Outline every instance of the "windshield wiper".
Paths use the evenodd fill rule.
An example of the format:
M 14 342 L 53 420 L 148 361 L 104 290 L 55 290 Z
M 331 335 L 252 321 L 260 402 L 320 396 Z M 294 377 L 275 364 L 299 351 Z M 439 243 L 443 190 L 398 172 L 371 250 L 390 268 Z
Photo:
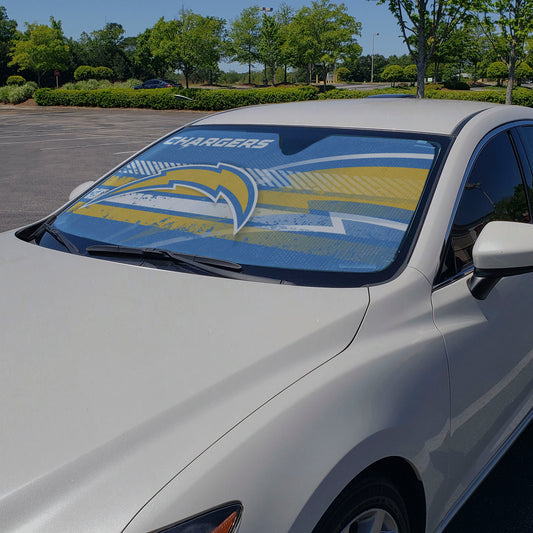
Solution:
M 42 235 L 46 233 L 50 234 L 53 238 L 65 247 L 71 253 L 76 254 L 80 254 L 79 250 L 61 231 L 56 228 L 45 222 L 39 229 Z
M 279 280 L 250 275 L 242 273 L 242 265 L 237 263 L 225 260 L 175 252 L 168 250 L 156 248 L 143 248 L 127 247 L 116 245 L 94 245 L 87 247 L 86 251 L 89 255 L 100 256 L 121 257 L 119 256 L 147 259 L 169 260 L 180 266 L 186 267 L 190 269 L 220 277 L 251 281 L 258 281 L 276 283 L 281 283 L 281 280 Z

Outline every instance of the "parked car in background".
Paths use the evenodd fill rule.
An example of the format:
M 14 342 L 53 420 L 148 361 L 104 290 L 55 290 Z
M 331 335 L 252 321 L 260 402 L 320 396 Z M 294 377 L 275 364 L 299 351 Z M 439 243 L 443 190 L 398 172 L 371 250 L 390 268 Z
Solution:
M 134 87 L 134 89 L 148 89 L 165 88 L 178 87 L 176 88 L 183 87 L 181 83 L 172 82 L 159 79 L 153 79 L 145 81 L 141 84 Z
M 0 532 L 257 533 L 440 532 L 533 417 L 533 332 L 528 315 L 533 294 L 533 237 L 531 188 L 533 180 L 533 109 L 484 103 L 385 98 L 292 103 L 239 109 L 205 117 L 162 138 L 95 182 L 79 186 L 65 206 L 30 226 L 0 234 L 0 358 L 0 422 L 3 437 L 0 464 Z

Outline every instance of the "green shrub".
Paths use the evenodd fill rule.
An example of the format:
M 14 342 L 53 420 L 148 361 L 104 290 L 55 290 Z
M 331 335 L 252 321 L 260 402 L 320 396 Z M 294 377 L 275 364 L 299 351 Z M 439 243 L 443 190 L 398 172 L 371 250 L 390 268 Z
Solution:
M 37 84 L 34 82 L 27 82 L 22 86 L 18 86 L 14 85 L 2 87 L 0 89 L 0 102 L 6 104 L 18 104 L 23 102 L 32 97 L 37 88 Z
M 115 83 L 113 86 L 119 88 L 133 88 L 138 85 L 142 85 L 142 80 L 133 78 L 131 78 L 124 82 Z
M 373 94 L 398 93 L 414 94 L 414 89 L 383 89 L 368 91 L 355 91 L 343 89 L 335 89 L 319 95 L 317 88 L 310 86 L 287 88 L 273 88 L 244 90 L 238 89 L 176 89 L 138 90 L 127 88 L 118 88 L 114 85 L 106 89 L 92 90 L 38 89 L 33 96 L 39 105 L 53 105 L 99 107 L 118 107 L 164 109 L 210 110 L 215 111 L 250 105 L 282 102 L 324 99 L 363 98 Z M 440 85 L 431 84 L 426 86 L 426 98 L 465 100 L 473 100 L 497 103 L 505 103 L 505 92 L 494 90 L 481 91 L 439 90 Z M 533 108 L 533 91 L 523 88 L 516 88 L 513 93 L 513 103 Z M 7 92 L 16 89 L 25 90 L 25 87 L 0 87 L 0 102 L 11 103 L 21 98 L 20 93 L 12 94 Z M 177 94 L 191 98 L 191 100 L 176 97 Z
M 439 83 L 429 83 L 425 85 L 425 90 L 442 90 L 444 87 L 444 85 Z
M 9 87 L 5 86 L 6 87 L 0 87 L 0 103 L 6 104 L 9 103 L 9 99 L 8 95 Z
M 407 81 L 408 82 L 413 83 L 417 81 L 418 70 L 416 65 L 412 64 L 408 65 L 403 68 L 403 80 Z
M 112 85 L 108 80 L 97 80 L 91 77 L 91 79 L 80 81 L 73 83 L 67 83 L 63 85 L 62 89 L 69 90 L 94 90 L 108 88 Z
M 533 69 L 527 63 L 523 62 L 516 67 L 515 72 L 515 78 L 520 82 L 525 79 L 530 79 L 533 75 Z
M 25 100 L 29 99 L 29 98 L 33 97 L 34 94 L 38 87 L 36 83 L 30 81 L 23 85 L 22 88 L 24 99 Z
M 404 80 L 404 69 L 399 65 L 389 65 L 383 70 L 381 74 L 381 78 L 383 81 L 387 81 L 391 82 L 392 87 L 396 82 Z
M 505 103 L 505 92 L 489 90 L 490 91 L 466 91 L 444 90 L 446 91 L 438 90 L 426 90 L 426 97 L 436 99 L 460 100 L 477 101 L 481 101 L 495 103 Z
M 80 81 L 87 80 L 91 78 L 94 78 L 94 71 L 93 67 L 86 65 L 80 65 L 74 72 L 74 78 L 76 81 Z
M 487 67 L 486 74 L 488 78 L 497 80 L 498 85 L 501 85 L 503 79 L 508 78 L 508 69 L 507 64 L 501 61 L 497 61 L 492 63 Z
M 336 99 L 353 99 L 362 98 L 370 94 L 374 91 L 363 91 L 344 89 L 335 89 L 319 95 L 319 100 Z
M 66 90 L 39 89 L 35 94 L 35 100 L 40 105 L 70 105 L 81 106 L 150 108 L 155 109 L 182 109 L 219 111 L 236 107 L 259 104 L 295 101 L 313 100 L 318 98 L 318 89 L 311 86 L 288 88 L 274 88 L 243 90 L 225 89 L 216 90 L 202 89 L 155 89 L 137 90 L 126 88 L 110 87 L 105 89 L 91 90 L 84 89 Z M 187 98 L 175 97 L 176 93 Z
M 21 86 L 25 84 L 26 82 L 25 78 L 19 75 L 8 76 L 6 83 L 6 85 L 11 86 Z
M 343 67 L 338 67 L 336 71 L 337 77 L 340 82 L 343 82 L 350 81 L 351 75 L 351 74 L 350 70 L 346 67 L 341 66 Z
M 18 104 L 26 101 L 28 97 L 25 92 L 24 87 L 17 86 L 9 87 L 8 99 L 8 103 L 13 104 Z
M 76 81 L 85 81 L 93 79 L 96 80 L 108 80 L 112 79 L 114 75 L 113 70 L 107 67 L 102 66 L 96 67 L 85 65 L 81 65 L 76 69 L 74 73 L 74 77 Z
M 397 88 L 392 88 L 369 90 L 360 90 L 338 89 L 333 90 L 319 96 L 319 100 L 330 99 L 352 99 L 365 98 L 371 95 L 382 94 L 415 94 L 415 91 L 411 88 L 395 87 Z
M 110 80 L 112 79 L 114 75 L 113 70 L 107 67 L 101 66 L 94 68 L 94 77 L 98 80 Z
M 465 81 L 459 80 L 449 79 L 451 80 L 447 80 L 444 82 L 444 86 L 446 89 L 455 90 L 470 90 L 470 86 Z

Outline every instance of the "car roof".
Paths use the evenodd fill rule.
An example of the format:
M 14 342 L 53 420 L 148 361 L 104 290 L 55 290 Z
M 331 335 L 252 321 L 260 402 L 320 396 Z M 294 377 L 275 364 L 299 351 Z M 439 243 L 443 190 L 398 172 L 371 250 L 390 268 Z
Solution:
M 195 125 L 283 125 L 348 128 L 413 132 L 451 135 L 460 126 L 474 116 L 489 111 L 501 116 L 502 123 L 506 122 L 505 117 L 506 112 L 516 120 L 517 111 L 510 113 L 511 107 L 523 110 L 524 118 L 533 119 L 533 110 L 516 106 L 508 106 L 483 102 L 417 99 L 391 99 L 358 99 L 311 101 L 256 106 L 241 108 L 212 115 L 196 122 Z

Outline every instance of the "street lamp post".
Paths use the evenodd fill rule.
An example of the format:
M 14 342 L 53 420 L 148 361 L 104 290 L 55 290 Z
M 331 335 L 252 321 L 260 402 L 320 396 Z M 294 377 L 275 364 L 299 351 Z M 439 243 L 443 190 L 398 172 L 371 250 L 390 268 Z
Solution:
M 272 7 L 260 7 L 258 10 L 263 12 L 263 16 L 266 16 L 266 13 L 274 11 Z M 263 85 L 266 87 L 268 85 L 267 72 L 267 66 L 265 62 L 264 67 L 264 76 Z
M 379 36 L 379 33 L 373 33 L 372 38 L 372 46 L 371 65 L 371 83 L 373 83 L 374 79 L 374 41 L 376 36 Z

